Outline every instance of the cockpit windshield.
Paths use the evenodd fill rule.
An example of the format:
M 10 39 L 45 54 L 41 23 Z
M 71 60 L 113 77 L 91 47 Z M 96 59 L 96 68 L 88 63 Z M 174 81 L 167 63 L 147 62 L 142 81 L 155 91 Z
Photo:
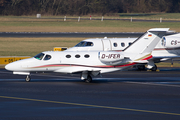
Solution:
M 93 42 L 82 41 L 76 45 L 74 46 L 76 47 L 80 47 L 93 46 Z
M 41 59 L 43 58 L 45 54 L 44 53 L 40 53 L 35 56 L 33 57 L 39 60 L 43 60 Z
M 43 59 L 43 60 L 50 60 L 51 59 L 51 55 L 48 55 L 48 54 L 45 55 L 44 53 L 39 53 L 39 54 L 37 54 L 36 56 L 33 57 L 36 58 L 36 59 L 41 60 Z M 45 56 L 45 57 L 44 57 Z M 44 58 L 44 59 L 43 58 Z

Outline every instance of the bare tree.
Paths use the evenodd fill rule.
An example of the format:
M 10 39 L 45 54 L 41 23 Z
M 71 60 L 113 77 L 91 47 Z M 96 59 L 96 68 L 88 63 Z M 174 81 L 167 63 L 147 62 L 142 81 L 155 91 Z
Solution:
M 157 12 L 180 12 L 180 0 L 170 0 L 172 1 L 166 0 L 0 0 L 0 14 L 3 15 L 30 15 L 38 13 L 50 15 L 67 15 L 65 14 L 72 15 L 78 15 L 97 14 L 101 14 L 103 15 L 109 13 L 116 13 L 120 12 L 129 13 L 140 12 L 138 13 Z

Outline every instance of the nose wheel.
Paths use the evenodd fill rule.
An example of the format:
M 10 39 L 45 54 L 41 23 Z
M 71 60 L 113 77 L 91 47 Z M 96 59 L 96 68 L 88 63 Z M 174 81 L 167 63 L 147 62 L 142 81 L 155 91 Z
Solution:
M 25 80 L 27 81 L 25 82 L 29 82 L 31 79 L 32 78 L 28 75 Z

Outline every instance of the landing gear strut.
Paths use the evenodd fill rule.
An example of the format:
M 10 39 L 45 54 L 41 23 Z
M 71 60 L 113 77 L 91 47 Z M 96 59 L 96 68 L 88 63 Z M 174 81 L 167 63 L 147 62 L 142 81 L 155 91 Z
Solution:
M 25 82 L 29 82 L 31 79 L 31 78 L 28 74 L 25 80 L 27 81 Z

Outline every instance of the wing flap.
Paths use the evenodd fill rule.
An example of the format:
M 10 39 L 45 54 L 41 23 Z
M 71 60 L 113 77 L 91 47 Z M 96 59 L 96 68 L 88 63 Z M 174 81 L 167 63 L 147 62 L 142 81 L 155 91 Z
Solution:
M 89 67 L 72 67 L 70 68 L 62 68 L 58 70 L 54 71 L 55 72 L 66 73 L 75 74 L 73 73 L 78 73 L 87 72 L 85 71 L 90 72 L 91 72 L 95 74 L 97 73 L 95 72 L 100 72 L 100 70 L 99 69 L 95 70 L 97 69 L 93 69 Z M 67 71 L 68 71 L 68 72 L 67 73 Z
M 148 60 L 141 60 L 139 61 L 133 61 L 131 62 L 137 63 L 144 64 L 148 63 Z

